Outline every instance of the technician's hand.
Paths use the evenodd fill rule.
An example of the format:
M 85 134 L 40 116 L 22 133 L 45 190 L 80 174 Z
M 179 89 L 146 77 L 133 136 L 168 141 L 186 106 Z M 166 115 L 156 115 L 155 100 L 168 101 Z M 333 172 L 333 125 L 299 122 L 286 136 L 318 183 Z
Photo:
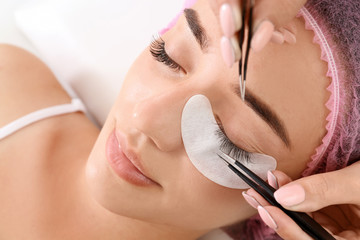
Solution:
M 271 41 L 280 44 L 285 42 L 291 44 L 296 43 L 296 37 L 291 31 L 291 26 L 286 25 L 296 16 L 300 9 L 306 2 L 308 0 L 255 0 L 254 12 L 253 29 L 252 28 L 253 36 L 251 46 L 254 51 L 259 52 Z M 218 16 L 219 22 L 224 34 L 220 44 L 225 63 L 230 67 L 237 61 L 240 59 L 241 55 L 238 41 L 236 36 L 238 32 L 242 27 L 240 5 L 241 0 L 210 0 L 211 5 L 214 12 Z
M 278 171 L 274 171 L 268 174 L 270 184 L 275 188 L 280 187 L 275 193 L 276 200 L 285 208 L 294 211 L 307 212 L 320 224 L 338 239 L 354 240 L 360 238 L 360 161 L 341 170 L 302 178 L 292 182 L 290 178 L 282 172 Z M 260 204 L 257 208 L 261 217 L 266 224 L 277 232 L 283 239 L 293 239 L 306 240 L 311 238 L 298 227 L 293 220 L 276 207 L 270 205 L 258 194 L 252 189 L 250 189 L 243 195 L 253 207 Z

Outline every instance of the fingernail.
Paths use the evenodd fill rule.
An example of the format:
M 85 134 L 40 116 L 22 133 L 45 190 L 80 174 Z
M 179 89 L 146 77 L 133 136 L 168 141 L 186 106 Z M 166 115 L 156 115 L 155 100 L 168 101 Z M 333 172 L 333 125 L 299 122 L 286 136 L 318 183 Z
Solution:
M 239 17 L 240 11 L 237 11 L 236 8 L 232 8 L 229 4 L 225 3 L 220 7 L 220 11 L 219 15 L 220 17 L 220 24 L 224 34 L 226 37 L 231 38 L 235 33 L 235 32 L 239 30 L 241 26 L 241 18 Z
M 277 179 L 274 174 L 270 171 L 268 171 L 267 174 L 268 181 L 270 185 L 276 189 L 280 188 L 279 187 L 279 185 Z
M 223 58 L 228 67 L 232 67 L 235 61 L 235 54 L 232 45 L 228 37 L 223 36 L 221 39 L 221 50 Z
M 283 34 L 285 42 L 289 43 L 290 44 L 295 44 L 297 40 L 295 35 L 291 32 L 288 30 L 284 28 L 281 28 L 279 29 Z
M 241 10 L 238 5 L 234 5 L 232 8 L 232 13 L 234 18 L 235 26 L 235 32 L 240 30 L 242 25 L 242 21 Z
M 239 61 L 241 57 L 241 52 L 238 40 L 234 37 L 233 37 L 229 40 L 231 41 L 231 45 L 232 45 L 235 57 L 235 62 Z
M 282 187 L 274 193 L 274 196 L 277 202 L 284 206 L 291 207 L 297 205 L 301 203 L 305 200 L 305 191 L 303 187 L 301 185 L 297 184 L 293 184 L 286 186 Z
M 260 216 L 265 223 L 271 228 L 275 230 L 279 227 L 277 225 L 276 223 L 272 217 L 266 209 L 261 206 L 257 206 L 259 207 L 257 208 Z
M 285 40 L 284 41 L 284 36 L 281 32 L 277 31 L 274 31 L 271 37 L 271 41 L 278 44 L 283 44 Z
M 257 52 L 261 51 L 270 40 L 274 31 L 274 26 L 270 21 L 266 20 L 262 22 L 255 32 L 255 33 L 251 42 L 251 46 L 253 50 Z
M 253 208 L 257 209 L 257 208 L 260 204 L 255 198 L 249 195 L 245 192 L 242 192 L 242 194 L 244 198 Z

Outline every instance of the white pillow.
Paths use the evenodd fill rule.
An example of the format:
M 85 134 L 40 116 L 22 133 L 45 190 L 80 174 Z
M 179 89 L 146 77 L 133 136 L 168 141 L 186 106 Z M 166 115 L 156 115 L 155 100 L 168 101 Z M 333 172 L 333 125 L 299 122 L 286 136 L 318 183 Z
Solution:
M 107 115 L 118 93 L 125 74 L 136 57 L 149 43 L 153 34 L 162 29 L 178 12 L 182 8 L 183 0 L 168 1 L 164 0 L 134 0 L 130 1 L 108 0 L 64 0 L 60 1 L 50 0 L 41 3 L 30 5 L 16 11 L 15 16 L 18 26 L 37 49 L 41 57 L 49 66 L 63 85 L 69 84 L 75 93 L 65 86 L 72 96 L 77 94 L 85 103 L 97 123 L 102 126 Z

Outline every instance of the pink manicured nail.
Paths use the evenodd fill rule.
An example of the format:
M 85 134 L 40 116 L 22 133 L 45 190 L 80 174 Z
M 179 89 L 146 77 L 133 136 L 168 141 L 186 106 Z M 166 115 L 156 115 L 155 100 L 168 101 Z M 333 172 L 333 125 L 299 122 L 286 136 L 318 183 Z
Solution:
M 267 174 L 268 181 L 270 185 L 276 189 L 280 188 L 279 187 L 277 179 L 274 174 L 270 171 L 268 171 Z
M 231 44 L 230 39 L 224 36 L 221 39 L 221 50 L 223 58 L 226 64 L 231 68 L 235 61 L 235 54 Z
M 230 38 L 234 35 L 236 31 L 240 30 L 241 26 L 241 15 L 240 11 L 236 6 L 232 7 L 229 4 L 225 3 L 220 8 L 219 19 L 220 17 L 220 24 L 222 28 L 223 32 L 226 37 Z
M 232 12 L 234 20 L 235 26 L 235 32 L 240 30 L 242 25 L 241 9 L 240 9 L 238 5 L 234 5 L 232 8 Z
M 274 26 L 270 21 L 266 20 L 262 22 L 256 31 L 252 39 L 251 44 L 252 49 L 257 52 L 261 51 L 270 40 L 274 31 Z
M 274 31 L 271 38 L 271 41 L 278 44 L 283 44 L 284 42 L 285 41 L 284 36 L 281 32 L 277 31 Z
M 274 196 L 277 202 L 284 206 L 291 207 L 297 205 L 301 203 L 305 200 L 305 191 L 303 187 L 301 185 L 297 184 L 290 184 L 290 185 L 282 187 L 274 193 Z
M 289 43 L 290 44 L 295 44 L 297 40 L 296 41 L 296 36 L 291 32 L 288 30 L 284 28 L 280 28 L 280 30 L 283 34 L 285 42 Z
M 257 209 L 257 208 L 260 204 L 256 199 L 249 195 L 245 192 L 242 192 L 242 194 L 244 198 L 253 208 Z
M 257 206 L 259 207 L 257 208 L 260 216 L 265 223 L 271 228 L 275 230 L 279 227 L 277 225 L 276 223 L 267 210 L 261 206 Z
M 219 15 L 220 17 L 220 22 L 223 32 L 226 37 L 230 38 L 234 35 L 235 31 L 235 22 L 233 16 L 232 10 L 230 5 L 226 3 L 221 6 Z

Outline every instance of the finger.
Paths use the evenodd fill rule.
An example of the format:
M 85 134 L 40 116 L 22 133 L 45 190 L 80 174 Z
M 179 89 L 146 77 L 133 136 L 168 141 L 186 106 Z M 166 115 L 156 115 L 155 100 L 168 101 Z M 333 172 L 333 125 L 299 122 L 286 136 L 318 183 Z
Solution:
M 336 234 L 342 230 L 343 229 L 345 229 L 339 225 L 332 217 L 330 217 L 326 214 L 319 211 L 312 213 L 312 215 L 313 219 L 329 231 L 335 234 Z
M 270 206 L 269 202 L 266 201 L 268 200 L 266 200 L 258 193 L 253 189 L 252 188 L 250 189 L 245 193 L 255 199 L 259 204 L 259 205 L 264 206 Z M 247 200 L 246 197 L 245 199 Z M 254 205 L 253 207 L 255 207 Z
M 273 206 L 269 206 L 263 207 L 259 206 L 258 209 L 259 214 L 262 219 L 268 226 L 276 231 L 278 235 L 285 239 L 311 240 L 312 238 L 308 235 L 289 217 L 285 214 L 279 209 Z
M 284 41 L 285 41 L 290 44 L 295 44 L 297 41 L 295 34 L 290 31 L 287 29 L 283 27 L 279 28 L 279 30 L 282 34 L 284 37 Z
M 360 162 L 340 170 L 311 176 L 299 179 L 284 186 L 277 190 L 274 195 L 276 200 L 287 209 L 295 211 L 309 212 L 313 212 L 330 205 L 345 204 L 360 204 L 360 182 L 358 174 L 360 170 Z
M 287 184 L 289 182 L 291 182 L 291 178 L 289 177 L 284 173 L 280 171 L 275 170 L 273 171 L 268 171 L 268 181 L 270 185 L 276 189 L 280 186 Z M 253 208 L 257 208 L 259 205 L 264 206 L 269 206 L 270 204 L 258 193 L 253 189 L 251 187 L 247 192 L 243 192 L 243 195 L 245 199 Z
M 226 37 L 231 38 L 235 33 L 241 29 L 242 22 L 240 9 L 236 6 L 232 6 L 227 3 L 225 3 L 220 6 L 219 13 L 219 19 L 222 30 L 222 31 Z
M 236 39 L 235 33 L 240 30 L 241 26 L 241 13 L 235 0 L 229 1 L 223 1 L 218 0 L 214 1 L 210 1 L 211 5 L 213 8 L 214 13 L 217 13 L 218 18 L 223 35 L 220 42 L 220 47 L 223 58 L 226 64 L 231 68 L 235 62 L 239 61 L 241 57 L 240 45 L 237 38 Z
M 260 215 L 265 223 L 270 227 L 274 229 L 282 238 L 287 239 L 312 239 L 289 217 L 281 210 L 271 205 L 265 200 L 256 192 L 252 189 L 248 189 L 248 194 L 244 192 L 243 194 L 245 198 L 253 207 L 258 209 L 258 210 Z M 330 219 L 325 215 L 321 213 L 316 213 L 316 219 L 319 224 L 323 225 L 325 229 L 329 232 L 337 232 L 339 228 L 337 224 Z M 248 197 L 252 197 L 252 200 L 248 201 Z M 307 214 L 311 217 L 315 216 L 315 215 L 311 214 Z M 263 208 L 264 210 L 259 210 Z
M 281 171 L 277 170 L 273 170 L 272 172 L 271 170 L 272 175 L 276 178 L 277 185 L 280 187 L 285 185 L 292 181 L 292 179 L 284 173 Z M 271 179 L 272 177 L 268 175 L 268 179 Z M 274 188 L 279 189 L 277 188 L 273 186 Z M 271 181 L 273 181 L 272 179 Z M 270 181 L 269 182 L 270 184 Z
M 209 0 L 210 5 L 213 12 L 215 16 L 219 17 L 219 11 L 222 5 L 225 4 L 230 4 L 231 6 L 235 6 L 239 7 L 239 1 L 237 0 Z
M 274 0 L 270 1 L 266 0 L 257 0 L 254 9 L 254 24 L 255 30 L 263 20 L 268 20 L 272 22 L 277 29 L 286 25 L 296 16 L 300 9 L 305 4 L 307 0 Z
M 275 0 L 271 1 L 265 0 L 260 0 L 256 2 L 254 9 L 254 25 L 253 29 L 254 35 L 251 44 L 252 49 L 256 52 L 261 51 L 267 44 L 271 39 L 273 42 L 280 43 L 287 42 L 293 44 L 297 41 L 294 34 L 288 31 L 282 33 L 282 37 L 280 32 L 275 30 L 288 24 L 297 14 L 302 6 L 305 4 L 306 0 Z
M 269 185 L 276 189 L 280 188 L 279 187 L 279 183 L 278 180 L 274 174 L 270 171 L 268 171 L 267 174 L 267 178 Z
M 274 31 L 272 35 L 271 40 L 274 43 L 279 44 L 283 44 L 285 41 L 284 35 L 280 32 L 278 31 Z
M 254 197 L 250 195 L 245 191 L 243 192 L 242 193 L 242 194 L 244 198 L 248 203 L 251 206 L 255 209 L 257 209 L 260 204 L 261 207 L 261 205 Z
M 231 68 L 236 61 L 239 61 L 241 54 L 241 52 L 238 41 L 234 38 L 232 38 L 230 39 L 224 36 L 221 39 L 220 43 L 220 47 L 223 59 L 229 68 Z
M 352 231 L 354 230 L 346 230 L 348 231 L 344 231 L 338 234 L 339 237 L 335 239 L 340 240 L 344 240 L 355 239 L 359 239 L 360 233 L 360 231 L 358 230 Z

